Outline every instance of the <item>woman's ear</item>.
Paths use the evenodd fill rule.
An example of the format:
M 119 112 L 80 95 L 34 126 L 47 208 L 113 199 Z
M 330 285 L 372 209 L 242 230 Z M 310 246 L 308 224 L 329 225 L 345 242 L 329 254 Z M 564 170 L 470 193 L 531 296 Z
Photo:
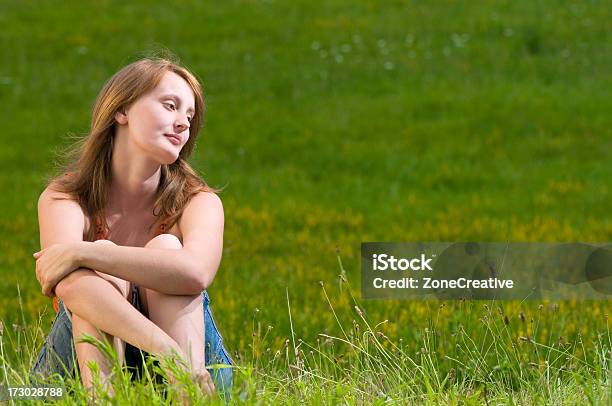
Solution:
M 119 124 L 123 125 L 127 124 L 128 120 L 127 115 L 125 111 L 125 109 L 121 109 L 115 113 L 115 119 Z

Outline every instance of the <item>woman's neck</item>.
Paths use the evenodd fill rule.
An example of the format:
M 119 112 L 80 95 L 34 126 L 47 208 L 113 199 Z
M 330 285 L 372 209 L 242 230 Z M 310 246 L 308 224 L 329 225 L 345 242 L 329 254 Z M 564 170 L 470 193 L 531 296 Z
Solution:
M 127 213 L 144 210 L 151 210 L 155 201 L 155 196 L 160 180 L 161 172 L 161 168 L 160 164 L 137 154 L 133 154 L 130 156 L 122 156 L 121 149 L 114 149 L 111 165 L 111 182 L 109 200 L 107 207 L 114 212 Z

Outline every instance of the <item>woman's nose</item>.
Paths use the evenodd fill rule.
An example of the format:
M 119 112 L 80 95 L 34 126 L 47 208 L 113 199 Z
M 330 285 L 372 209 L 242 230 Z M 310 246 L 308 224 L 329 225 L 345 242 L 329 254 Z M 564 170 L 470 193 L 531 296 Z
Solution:
M 181 119 L 180 119 L 175 122 L 175 127 L 177 131 L 178 132 L 182 132 L 189 128 L 189 123 L 187 119 L 185 118 Z

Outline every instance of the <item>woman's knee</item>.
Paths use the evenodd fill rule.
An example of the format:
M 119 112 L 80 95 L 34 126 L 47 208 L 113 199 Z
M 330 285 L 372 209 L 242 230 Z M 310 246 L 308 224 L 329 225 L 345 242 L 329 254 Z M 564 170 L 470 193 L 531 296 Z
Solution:
M 147 248 L 175 249 L 181 249 L 182 245 L 179 239 L 175 236 L 171 234 L 161 234 L 150 240 L 145 246 Z
M 55 292 L 58 297 L 64 301 L 66 297 L 70 295 L 75 289 L 75 285 L 77 285 L 79 280 L 86 276 L 91 276 L 96 274 L 92 270 L 86 269 L 77 269 L 69 274 L 65 277 L 57 284 L 55 288 Z

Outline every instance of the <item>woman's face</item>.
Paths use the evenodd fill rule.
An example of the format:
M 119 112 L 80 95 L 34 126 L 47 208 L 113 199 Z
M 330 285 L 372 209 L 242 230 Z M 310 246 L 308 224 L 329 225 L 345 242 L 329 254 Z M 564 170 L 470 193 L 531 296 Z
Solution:
M 187 82 L 180 76 L 173 72 L 166 72 L 162 79 L 155 89 L 141 97 L 128 108 L 124 114 L 118 112 L 117 121 L 121 124 L 127 124 L 129 138 L 132 143 L 143 151 L 149 154 L 161 164 L 170 164 L 176 161 L 182 148 L 188 140 L 190 133 L 190 123 L 195 111 L 195 101 L 193 92 Z

